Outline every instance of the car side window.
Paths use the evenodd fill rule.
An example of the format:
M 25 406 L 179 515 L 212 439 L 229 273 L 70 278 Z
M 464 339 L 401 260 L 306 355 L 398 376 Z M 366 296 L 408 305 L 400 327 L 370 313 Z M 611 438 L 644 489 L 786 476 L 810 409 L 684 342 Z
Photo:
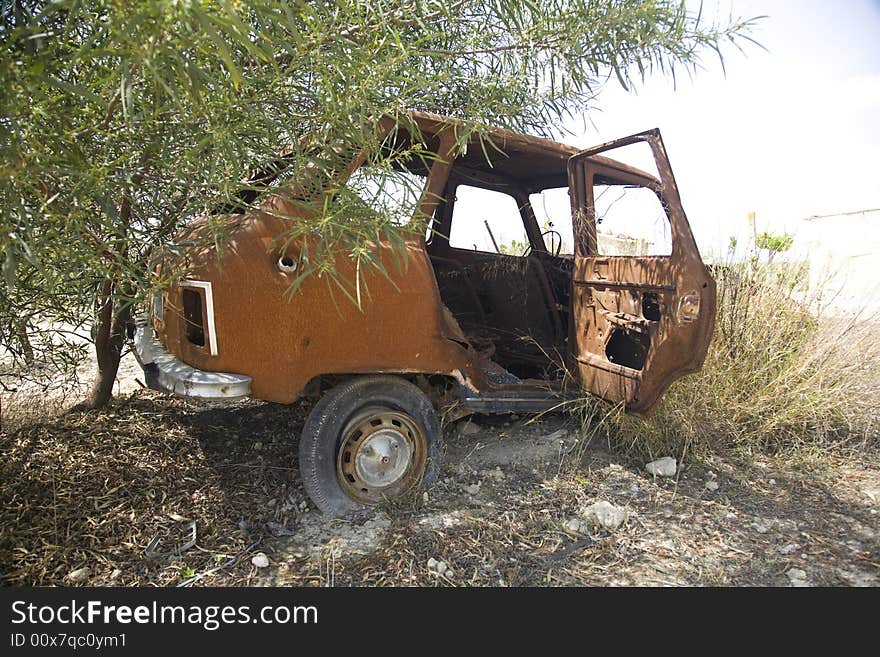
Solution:
M 614 184 L 608 185 L 596 184 L 593 189 L 595 206 L 598 254 L 613 256 L 667 256 L 672 254 L 671 230 L 666 211 L 656 192 L 650 188 L 636 185 Z
M 529 241 L 518 205 L 514 197 L 502 192 L 458 184 L 455 194 L 449 240 L 450 246 L 456 248 L 520 256 L 528 249 Z
M 348 213 L 360 216 L 387 216 L 394 225 L 406 225 L 414 215 L 426 182 L 425 176 L 408 171 L 388 170 L 370 166 L 362 166 L 353 173 L 346 183 L 341 195 Z
M 568 255 L 574 255 L 574 243 L 571 213 L 571 203 L 568 186 L 564 187 L 549 188 L 530 195 L 529 199 L 538 224 L 541 230 L 546 248 L 550 254 Z

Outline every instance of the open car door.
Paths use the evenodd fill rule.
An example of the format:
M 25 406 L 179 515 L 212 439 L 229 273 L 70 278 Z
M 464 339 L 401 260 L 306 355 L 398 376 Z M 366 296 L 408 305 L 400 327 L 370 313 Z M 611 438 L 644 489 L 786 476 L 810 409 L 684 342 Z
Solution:
M 582 151 L 569 159 L 568 170 L 575 238 L 575 257 L 572 281 L 572 356 L 582 388 L 612 403 L 623 403 L 627 412 L 646 416 L 672 381 L 702 367 L 715 323 L 716 284 L 702 261 L 684 211 L 659 131 L 655 129 Z M 657 197 L 668 224 L 672 252 L 666 255 L 603 255 L 597 237 L 597 189 L 649 190 Z M 648 142 L 661 179 L 597 154 L 640 142 Z

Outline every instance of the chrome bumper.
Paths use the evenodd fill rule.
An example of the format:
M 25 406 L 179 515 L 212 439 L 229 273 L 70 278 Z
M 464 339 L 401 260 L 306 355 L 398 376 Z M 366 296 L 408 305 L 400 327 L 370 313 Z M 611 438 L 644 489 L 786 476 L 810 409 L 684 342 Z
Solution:
M 146 384 L 153 389 L 174 393 L 182 396 L 206 399 L 235 399 L 249 396 L 251 392 L 251 377 L 239 374 L 201 371 L 188 365 L 168 353 L 156 335 L 152 325 L 148 318 L 141 316 L 136 321 L 134 340 L 134 353 L 145 373 Z

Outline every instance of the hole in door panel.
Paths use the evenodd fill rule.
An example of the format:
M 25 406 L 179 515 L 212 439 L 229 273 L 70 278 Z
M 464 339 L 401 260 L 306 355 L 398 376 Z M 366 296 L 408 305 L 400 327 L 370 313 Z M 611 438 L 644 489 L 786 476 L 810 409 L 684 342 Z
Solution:
M 661 309 L 658 294 L 653 292 L 647 292 L 642 294 L 642 316 L 649 321 L 660 321 L 661 317 Z
M 605 353 L 608 360 L 613 363 L 637 370 L 643 370 L 650 346 L 650 335 L 631 331 L 620 328 L 613 329 L 606 345 Z

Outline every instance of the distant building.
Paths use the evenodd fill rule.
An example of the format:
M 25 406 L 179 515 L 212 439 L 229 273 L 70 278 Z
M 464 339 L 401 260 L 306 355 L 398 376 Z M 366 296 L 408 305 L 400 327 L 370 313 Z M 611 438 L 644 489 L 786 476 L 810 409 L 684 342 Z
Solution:
M 622 235 L 614 235 L 597 231 L 598 253 L 605 255 L 630 256 L 642 256 L 648 254 L 653 243 L 643 239 Z
M 880 313 L 880 208 L 837 214 L 806 217 L 797 228 L 793 252 L 809 261 L 811 286 L 822 289 L 834 311 L 855 311 L 866 310 L 871 313 Z

